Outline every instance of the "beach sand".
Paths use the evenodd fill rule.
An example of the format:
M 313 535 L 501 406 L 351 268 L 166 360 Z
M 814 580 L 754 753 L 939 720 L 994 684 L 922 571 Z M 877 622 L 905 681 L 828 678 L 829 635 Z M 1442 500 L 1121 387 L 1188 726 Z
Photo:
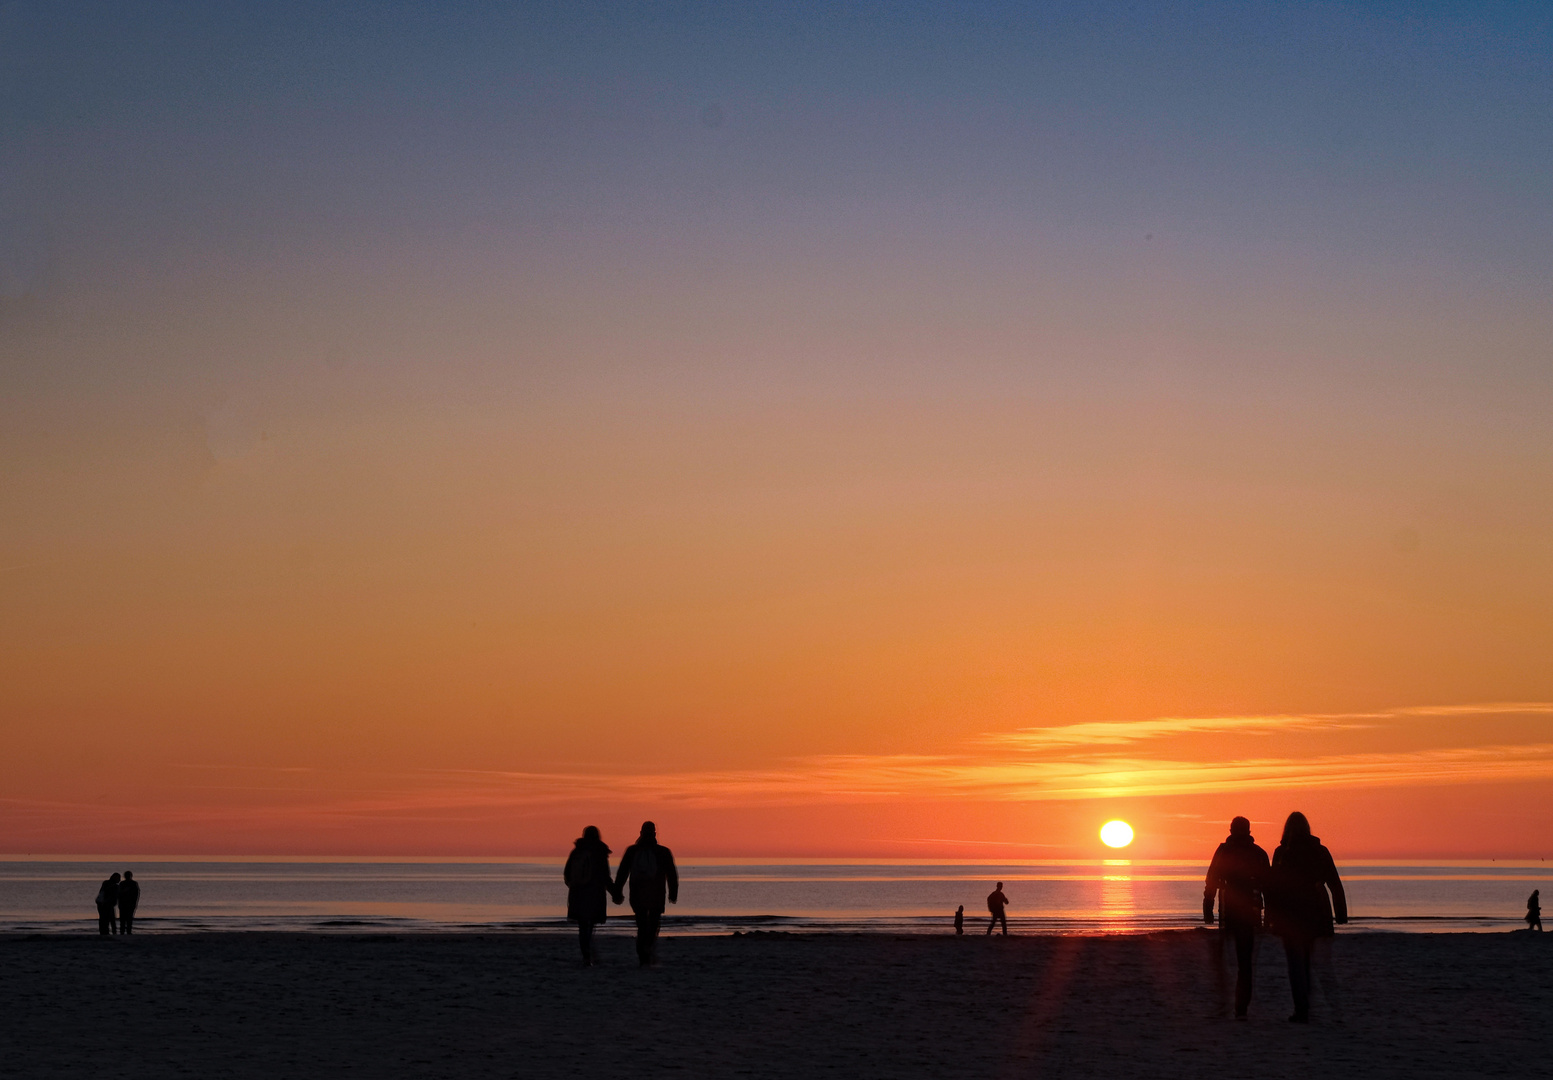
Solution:
M 1205 930 L 1140 936 L 1056 937 L 758 935 L 664 939 L 659 969 L 636 968 L 627 923 L 601 931 L 602 967 L 580 968 L 573 939 L 556 935 L 428 935 L 140 934 L 128 939 L 17 936 L 0 940 L 0 1073 L 26 1077 L 453 1077 L 549 1077 L 670 1072 L 703 1077 L 1352 1077 L 1553 1076 L 1553 940 L 1521 933 L 1489 935 L 1344 934 L 1335 944 L 1344 1020 L 1336 1024 L 1318 991 L 1311 1026 L 1293 1025 L 1280 944 L 1264 937 L 1249 1023 L 1220 1016 Z

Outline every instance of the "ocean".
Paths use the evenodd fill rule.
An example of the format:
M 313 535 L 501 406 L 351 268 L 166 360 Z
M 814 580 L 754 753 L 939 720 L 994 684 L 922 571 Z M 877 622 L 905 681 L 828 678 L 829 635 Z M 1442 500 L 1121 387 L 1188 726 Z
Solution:
M 131 868 L 143 886 L 137 931 L 216 931 L 386 932 L 393 931 L 568 931 L 559 859 L 498 861 L 237 859 L 11 859 L 0 861 L 0 933 L 95 933 L 94 893 L 107 874 Z M 1002 880 L 1014 933 L 1135 932 L 1200 925 L 1203 863 L 1133 860 L 1010 863 L 705 860 L 682 863 L 680 901 L 665 918 L 665 931 L 700 935 L 762 930 L 838 932 L 948 932 L 956 905 L 965 906 L 968 933 L 986 928 L 985 895 Z M 1553 881 L 1553 868 L 1544 862 L 1432 863 L 1377 862 L 1341 866 L 1355 930 L 1504 932 L 1519 927 L 1529 892 Z M 611 927 L 629 925 L 629 908 L 612 908 Z

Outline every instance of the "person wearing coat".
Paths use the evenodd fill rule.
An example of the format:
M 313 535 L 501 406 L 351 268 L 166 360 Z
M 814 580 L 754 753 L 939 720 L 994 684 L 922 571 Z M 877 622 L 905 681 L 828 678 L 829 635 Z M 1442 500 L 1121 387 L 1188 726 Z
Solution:
M 120 883 L 117 897 L 119 917 L 119 932 L 124 935 L 132 934 L 134 920 L 140 894 L 140 886 L 134 879 L 132 871 L 126 870 Z
M 671 850 L 657 843 L 655 823 L 648 821 L 643 823 L 638 841 L 626 850 L 619 864 L 613 890 L 614 903 L 623 903 L 626 884 L 630 886 L 630 904 L 637 922 L 637 951 L 640 965 L 646 967 L 656 964 L 656 946 L 665 903 L 677 903 L 678 883 L 677 872 Z
M 1256 936 L 1263 919 L 1263 891 L 1269 872 L 1269 859 L 1265 851 L 1253 841 L 1248 818 L 1237 816 L 1231 821 L 1229 837 L 1216 850 L 1206 877 L 1203 902 L 1204 923 L 1214 923 L 1214 906 L 1217 899 L 1220 932 L 1217 939 L 1218 963 L 1217 972 L 1222 976 L 1222 957 L 1227 940 L 1233 940 L 1237 963 L 1235 1015 L 1238 1020 L 1246 1018 L 1252 991 Z
M 578 925 L 580 945 L 584 966 L 593 966 L 595 959 L 592 947 L 593 930 L 607 919 L 607 896 L 613 888 L 608 858 L 612 850 L 602 841 L 599 828 L 589 825 L 576 841 L 563 869 L 563 878 L 568 888 L 568 920 Z
M 1306 816 L 1297 811 L 1287 818 L 1280 845 L 1274 853 L 1266 895 L 1268 927 L 1283 940 L 1295 1010 L 1291 1022 L 1309 1023 L 1311 957 L 1318 943 L 1334 937 L 1334 925 L 1348 922 L 1346 896 L 1331 853 L 1312 833 Z
M 118 931 L 115 909 L 118 900 L 120 876 L 116 871 L 109 878 L 102 882 L 95 900 L 98 913 L 100 936 L 108 936 Z

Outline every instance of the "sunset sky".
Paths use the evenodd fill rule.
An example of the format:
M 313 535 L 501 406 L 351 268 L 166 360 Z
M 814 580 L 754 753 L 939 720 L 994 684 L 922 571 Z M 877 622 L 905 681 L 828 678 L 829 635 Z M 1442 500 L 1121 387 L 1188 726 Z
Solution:
M 592 822 L 619 851 L 646 816 L 684 856 L 1098 858 L 1100 823 L 1125 817 L 1139 857 L 1203 857 L 1240 812 L 1268 845 L 1294 808 L 1342 859 L 1547 856 L 1553 798 L 1553 8 L 1529 3 L 236 4 L 0 3 L 0 852 L 17 853 L 552 855 Z

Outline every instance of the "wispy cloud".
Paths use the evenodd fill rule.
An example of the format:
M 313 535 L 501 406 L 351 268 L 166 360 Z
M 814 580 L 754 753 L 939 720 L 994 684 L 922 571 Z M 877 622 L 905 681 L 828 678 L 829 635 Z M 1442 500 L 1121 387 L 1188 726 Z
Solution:
M 1449 729 L 1436 746 L 1323 753 L 1313 739 L 1311 754 L 1268 755 L 1255 737 L 1280 732 L 1365 732 L 1374 740 L 1374 729 L 1394 728 L 1399 741 L 1414 717 L 1537 717 L 1553 715 L 1553 704 L 1513 704 L 1407 708 L 1371 713 L 1180 718 L 1039 728 L 985 736 L 959 755 L 835 755 L 795 760 L 780 768 L 607 775 L 497 772 L 442 774 L 462 800 L 512 802 L 590 801 L 609 798 L 703 805 L 937 798 L 1031 801 L 1151 796 L 1312 787 L 1387 787 L 1553 779 L 1553 725 L 1534 740 L 1481 742 L 1480 726 Z M 1219 733 L 1212 756 L 1171 753 L 1171 736 Z M 1149 743 L 1161 752 L 1143 753 Z

